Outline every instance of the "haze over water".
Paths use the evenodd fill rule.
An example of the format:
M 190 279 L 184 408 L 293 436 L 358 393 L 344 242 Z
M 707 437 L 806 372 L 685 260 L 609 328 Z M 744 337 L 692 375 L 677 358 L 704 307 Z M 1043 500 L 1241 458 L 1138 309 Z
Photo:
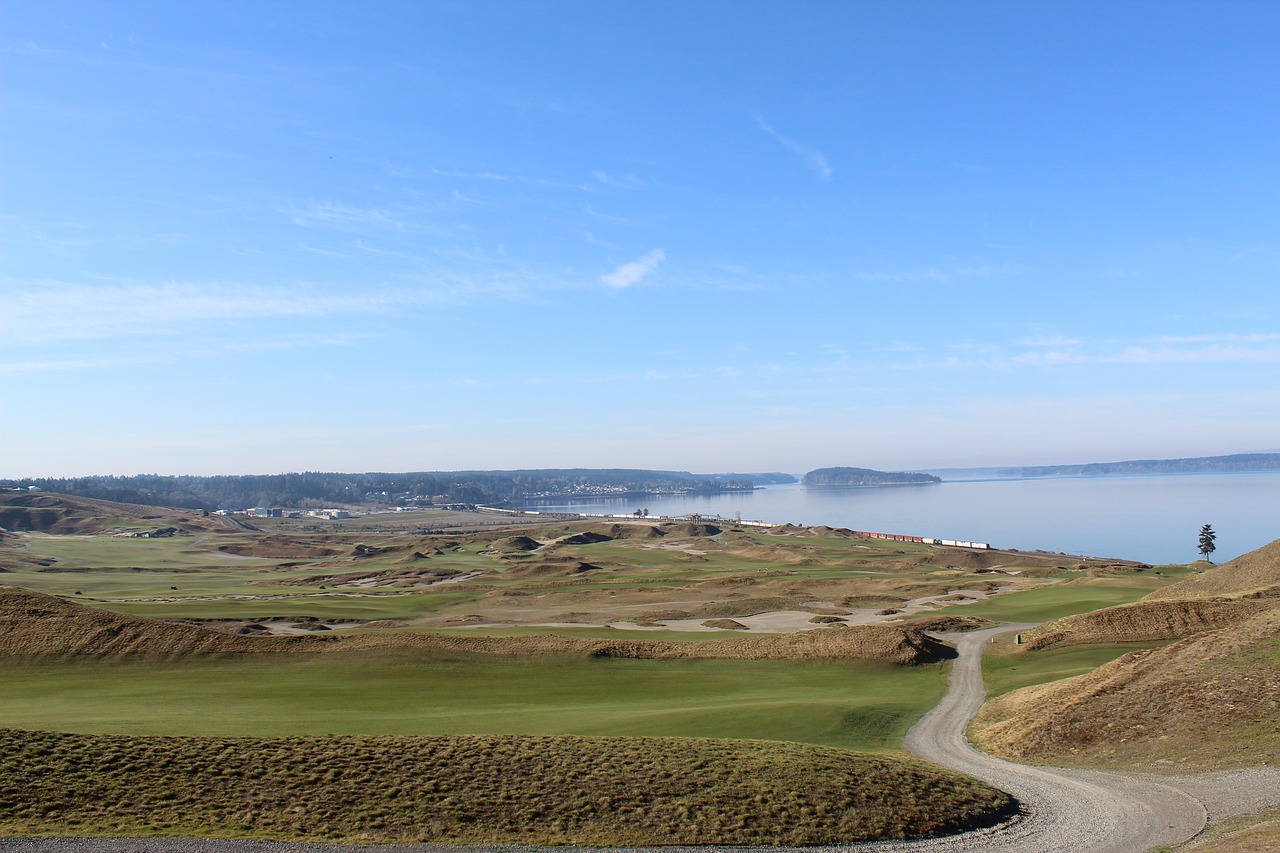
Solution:
M 1243 473 L 1120 477 L 950 481 L 935 485 L 844 489 L 807 489 L 798 485 L 768 487 L 751 492 L 700 496 L 653 496 L 528 503 L 528 509 L 626 514 L 645 507 L 653 515 L 677 516 L 692 513 L 807 525 L 827 525 L 861 530 L 988 542 L 991 546 L 1130 559 L 1154 564 L 1191 562 L 1199 557 L 1196 547 L 1200 526 L 1209 522 L 1218 535 L 1214 562 L 1222 563 L 1280 537 L 1280 473 Z

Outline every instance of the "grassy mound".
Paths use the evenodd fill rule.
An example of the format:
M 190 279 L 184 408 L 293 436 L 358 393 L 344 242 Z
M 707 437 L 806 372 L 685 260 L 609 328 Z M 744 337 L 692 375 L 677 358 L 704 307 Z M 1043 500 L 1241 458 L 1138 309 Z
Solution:
M 1087 674 L 1022 689 L 994 699 L 983 708 L 974 726 L 975 736 L 991 751 L 1018 759 L 1074 764 L 1138 765 L 1175 762 L 1192 767 L 1244 767 L 1280 757 L 1280 650 L 1280 546 L 1279 540 L 1214 569 L 1184 579 L 1132 603 L 1056 620 L 1028 633 L 1018 657 L 1068 647 L 1105 649 L 1108 644 L 1179 640 L 1171 645 L 1128 653 Z
M 1265 611 L 1240 624 L 1197 634 L 1163 648 L 1130 653 L 1086 675 L 1024 689 L 997 698 L 986 704 L 974 726 L 974 738 L 990 751 L 1016 759 L 1074 764 L 1146 765 L 1174 760 L 1187 767 L 1232 767 L 1280 760 L 1280 661 L 1280 611 Z
M 317 545 L 312 542 L 294 537 L 278 536 L 270 536 L 247 542 L 220 545 L 217 550 L 237 556 L 294 559 L 317 559 L 337 556 L 344 553 L 342 549 Z
M 817 630 L 791 635 L 762 635 L 696 642 L 591 639 L 548 635 L 544 636 L 499 638 L 428 634 L 371 632 L 351 635 L 241 637 L 197 627 L 117 614 L 37 593 L 0 588 L 0 656 L 52 656 L 81 655 L 103 657 L 134 655 L 175 656 L 223 654 L 350 651 L 364 649 L 401 649 L 512 656 L 550 654 L 651 659 L 860 659 L 905 664 L 929 663 L 952 657 L 954 652 L 915 627 L 879 625 Z
M 360 571 L 315 575 L 278 582 L 283 586 L 344 585 L 356 585 L 390 587 L 413 587 L 437 582 L 460 575 L 459 571 L 447 568 L 412 568 L 410 569 L 389 569 L 370 571 Z
M 94 534 L 117 530 L 142 529 L 149 527 L 175 526 L 186 531 L 224 530 L 224 525 L 216 519 L 202 517 L 199 511 L 177 509 L 113 502 L 45 492 L 33 493 L 0 494 L 0 527 L 9 530 L 35 531 L 53 534 Z
M 1218 629 L 1241 623 L 1264 611 L 1276 607 L 1276 602 L 1261 600 L 1233 600 L 1211 599 L 1174 601 L 1152 600 L 1148 598 L 1141 601 L 1059 619 L 1026 634 L 1028 651 L 1070 645 L 1180 639 L 1202 631 Z
M 177 656 L 255 651 L 284 652 L 302 648 L 309 639 L 312 645 L 333 640 L 329 637 L 239 637 L 203 628 L 123 615 L 73 603 L 52 596 L 15 589 L 0 589 L 0 656 L 40 656 L 89 655 L 101 657 L 144 654 L 163 656 Z
M 596 845 L 755 844 L 803 845 L 942 835 L 996 822 L 1012 809 L 1001 792 L 922 764 L 816 746 L 777 742 L 650 738 L 506 737 L 220 739 L 95 736 L 4 730 L 0 732 L 0 835 L 159 834 L 390 842 L 395 841 Z
M 572 558 L 550 558 L 533 563 L 524 563 L 504 570 L 504 576 L 511 578 L 570 577 L 594 570 L 599 570 L 598 566 Z
M 1219 566 L 1186 578 L 1154 592 L 1146 597 L 1150 600 L 1186 599 L 1231 596 L 1280 597 L 1280 539 Z
M 490 548 L 497 551 L 507 551 L 526 552 L 536 550 L 541 547 L 541 543 L 536 540 L 524 535 L 517 535 L 498 539 L 491 543 Z

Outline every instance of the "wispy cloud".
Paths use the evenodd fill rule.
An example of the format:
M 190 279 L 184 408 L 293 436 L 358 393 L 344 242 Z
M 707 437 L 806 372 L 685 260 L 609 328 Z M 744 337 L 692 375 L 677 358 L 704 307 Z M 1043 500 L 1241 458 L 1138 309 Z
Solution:
M 1234 263 L 1257 252 L 1261 251 L 1267 247 L 1259 245 L 1239 253 L 1229 259 L 1229 263 Z
M 1189 336 L 1163 336 L 1140 339 L 1089 340 L 1050 333 L 1011 341 L 958 341 L 941 345 L 949 354 L 935 350 L 911 352 L 916 357 L 891 364 L 896 369 L 931 369 L 1009 371 L 1021 369 L 1105 366 L 1148 366 L 1202 364 L 1280 364 L 1280 333 L 1230 333 Z
M 899 282 L 903 283 L 924 282 L 949 283 L 962 279 L 985 278 L 1016 274 L 1021 271 L 1016 265 L 1007 264 L 967 266 L 949 268 L 930 267 L 919 269 L 867 271 L 860 271 L 853 273 L 853 277 L 859 280 L 869 282 Z
M 634 175 L 628 175 L 621 177 L 614 176 L 607 173 L 602 170 L 596 170 L 592 172 L 592 178 L 596 181 L 605 186 L 616 188 L 629 189 L 639 189 L 645 187 L 644 182 Z
M 37 344 L 61 341 L 102 339 L 144 334 L 182 334 L 192 328 L 227 321 L 378 313 L 427 299 L 423 294 L 392 290 L 380 293 L 336 294 L 302 286 L 265 288 L 238 285 L 177 283 L 154 284 L 128 283 L 91 285 L 45 282 L 32 286 L 0 286 L 6 309 L 0 316 L 0 339 L 10 344 Z
M 635 261 L 621 265 L 612 272 L 601 277 L 600 282 L 611 288 L 621 289 L 634 285 L 655 272 L 666 257 L 665 252 L 659 248 Z
M 814 171 L 824 179 L 830 178 L 834 172 L 826 155 L 815 148 L 786 136 L 760 116 L 756 116 L 757 125 L 782 145 L 799 156 L 806 166 Z
M 1057 336 L 1026 338 L 1022 339 L 1017 342 L 1020 346 L 1039 347 L 1070 347 L 1079 346 L 1082 342 L 1079 340 L 1059 335 Z
M 314 226 L 324 226 L 346 228 L 362 228 L 377 227 L 404 230 L 405 222 L 388 211 L 374 208 L 360 208 L 339 203 L 311 201 L 302 206 L 296 206 L 286 211 L 294 224 L 305 227 Z
M 1280 333 L 1251 333 L 1247 334 L 1235 333 L 1225 333 L 1214 335 L 1177 336 L 1168 336 L 1159 338 L 1154 342 L 1168 344 L 1197 343 L 1219 343 L 1223 342 L 1242 343 L 1256 343 L 1272 341 L 1280 341 Z
M 488 171 L 470 172 L 433 168 L 429 172 L 435 176 L 509 183 L 520 183 L 551 187 L 574 189 L 589 189 L 586 186 L 534 176 L 526 176 L 506 174 Z M 395 176 L 410 177 L 418 174 L 412 170 L 396 169 L 389 172 Z

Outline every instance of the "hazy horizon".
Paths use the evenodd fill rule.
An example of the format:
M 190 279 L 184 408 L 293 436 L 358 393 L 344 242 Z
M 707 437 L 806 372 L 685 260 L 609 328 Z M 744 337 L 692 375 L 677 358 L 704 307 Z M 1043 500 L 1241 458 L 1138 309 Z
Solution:
M 0 41 L 0 259 L 0 476 L 289 471 L 406 471 L 582 467 L 800 472 L 839 464 L 897 471 L 1226 455 L 1280 445 L 1280 243 L 1276 233 L 1277 157 L 1280 6 L 1270 2 L 890 3 L 583 0 L 198 5 L 13 0 Z
M 0 480 L 72 479 L 82 477 L 113 476 L 121 477 L 150 476 L 176 477 L 185 476 L 205 477 L 226 476 L 270 476 L 300 473 L 327 473 L 348 475 L 371 474 L 390 474 L 521 471 L 554 470 L 637 470 L 683 472 L 699 475 L 740 474 L 753 473 L 760 474 L 779 473 L 792 475 L 798 479 L 808 472 L 822 468 L 841 467 L 870 467 L 854 462 L 835 462 L 794 470 L 764 467 L 746 467 L 710 468 L 706 466 L 692 466 L 674 467 L 669 465 L 643 466 L 602 465 L 598 466 L 572 465 L 561 466 L 477 467 L 434 469 L 374 469 L 348 470 L 316 467 L 288 470 L 244 471 L 185 471 L 81 472 L 61 474 L 37 474 L 11 475 L 0 470 Z M 935 472 L 1025 468 L 1064 465 L 1109 464 L 1138 461 L 1162 461 L 1240 455 L 1280 453 L 1276 450 L 1248 450 L 1230 454 L 1218 454 L 1177 457 L 1135 457 L 1131 459 L 1098 459 L 1048 463 L 1011 462 L 985 465 L 961 466 L 908 467 L 877 469 L 889 472 Z

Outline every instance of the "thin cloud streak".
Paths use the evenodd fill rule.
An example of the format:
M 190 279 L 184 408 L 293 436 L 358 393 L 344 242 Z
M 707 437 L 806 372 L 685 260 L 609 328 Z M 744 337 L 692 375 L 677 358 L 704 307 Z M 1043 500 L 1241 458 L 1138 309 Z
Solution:
M 666 255 L 662 249 L 658 248 L 637 260 L 620 266 L 612 272 L 601 277 L 600 282 L 613 289 L 622 289 L 635 284 L 654 273 L 665 259 Z
M 902 283 L 921 282 L 950 283 L 960 279 L 983 278 L 1018 274 L 1021 270 L 1013 264 L 1000 264 L 942 269 L 933 267 L 914 270 L 858 271 L 853 274 L 854 278 L 867 282 L 898 282 Z
M 413 304 L 432 301 L 430 293 L 395 291 L 357 295 L 335 295 L 304 287 L 278 288 L 172 283 L 154 284 L 85 285 L 49 283 L 28 289 L 10 289 L 4 296 L 7 309 L 0 318 L 0 337 L 7 343 L 45 344 L 57 341 L 105 339 L 141 334 L 179 334 L 192 325 L 205 325 L 222 321 L 380 313 Z
M 767 133 L 783 146 L 800 156 L 806 165 L 815 171 L 824 179 L 829 179 L 833 174 L 833 170 L 826 155 L 810 146 L 786 136 L 758 115 L 756 121 L 759 127 Z

